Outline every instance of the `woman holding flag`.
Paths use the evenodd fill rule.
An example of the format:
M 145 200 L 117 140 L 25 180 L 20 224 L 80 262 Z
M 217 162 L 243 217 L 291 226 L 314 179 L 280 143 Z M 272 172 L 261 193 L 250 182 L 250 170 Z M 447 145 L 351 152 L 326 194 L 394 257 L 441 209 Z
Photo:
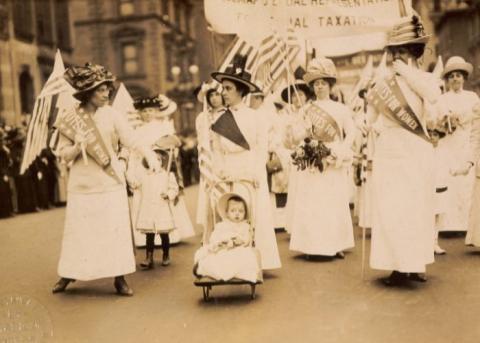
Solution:
M 392 271 L 391 276 L 381 279 L 386 286 L 398 285 L 410 281 L 425 282 L 426 278 L 420 274 L 426 272 L 426 265 L 434 262 L 434 196 L 435 192 L 434 167 L 434 150 L 427 128 L 434 128 L 437 118 L 437 100 L 440 95 L 440 89 L 432 74 L 418 70 L 417 60 L 422 56 L 429 36 L 425 34 L 420 18 L 414 15 L 402 19 L 394 25 L 388 36 L 387 50 L 393 56 L 393 68 L 377 75 L 367 97 L 372 109 L 369 122 L 373 123 L 377 134 L 372 170 L 373 192 L 373 216 L 370 266 L 375 269 Z
M 68 185 L 68 194 L 64 233 L 58 271 L 61 278 L 52 289 L 53 293 L 63 292 L 70 282 L 77 280 L 87 281 L 114 276 L 114 286 L 119 295 L 132 296 L 133 292 L 124 279 L 124 275 L 135 272 L 135 262 L 129 213 L 124 174 L 125 166 L 116 156 L 119 142 L 128 147 L 135 147 L 142 152 L 152 170 L 157 170 L 161 167 L 153 152 L 139 145 L 126 117 L 112 109 L 108 104 L 115 77 L 102 66 L 88 63 L 83 67 L 71 67 L 65 73 L 65 78 L 75 89 L 74 97 L 80 101 L 79 108 L 72 108 L 70 112 L 61 114 L 56 124 L 61 135 L 56 150 L 57 155 L 67 162 L 72 162 Z
M 324 58 L 317 58 L 311 61 L 303 79 L 313 90 L 316 99 L 306 108 L 304 117 L 292 129 L 291 134 L 301 151 L 307 143 L 314 149 L 319 145 L 325 145 L 330 151 L 329 156 L 323 159 L 323 170 L 318 170 L 317 166 L 308 166 L 297 174 L 295 197 L 292 210 L 290 250 L 302 252 L 307 255 L 336 256 L 340 258 L 344 258 L 343 250 L 354 247 L 353 230 L 349 206 L 349 195 L 347 169 L 351 163 L 353 156 L 352 146 L 355 129 L 350 110 L 343 104 L 333 101 L 330 97 L 332 88 L 337 78 L 336 67 L 330 59 Z
M 248 179 L 256 184 L 255 199 L 255 243 L 261 254 L 262 269 L 273 269 L 280 268 L 281 264 L 273 225 L 266 171 L 268 135 L 267 126 L 259 117 L 257 112 L 249 107 L 243 102 L 243 98 L 249 93 L 259 90 L 257 86 L 250 82 L 251 76 L 245 69 L 246 57 L 238 55 L 234 57 L 233 63 L 226 68 L 225 72 L 212 72 L 212 77 L 223 85 L 222 95 L 227 107 L 214 123 L 211 128 L 214 133 L 212 145 L 213 161 L 213 168 L 216 175 L 228 180 Z

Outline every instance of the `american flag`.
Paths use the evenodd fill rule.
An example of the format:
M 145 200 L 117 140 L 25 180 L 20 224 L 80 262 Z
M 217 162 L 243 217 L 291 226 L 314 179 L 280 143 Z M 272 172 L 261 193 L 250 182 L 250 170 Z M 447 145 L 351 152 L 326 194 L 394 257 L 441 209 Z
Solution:
M 286 37 L 281 36 L 275 32 L 263 39 L 259 47 L 257 56 L 255 62 L 255 67 L 252 74 L 255 81 L 262 84 L 264 95 L 274 91 L 281 82 L 286 79 L 289 74 L 293 74 L 292 64 L 301 50 L 300 42 L 293 28 L 289 27 L 286 32 Z
M 281 37 L 278 33 L 275 32 L 265 37 L 257 48 L 243 39 L 237 36 L 234 40 L 230 48 L 222 60 L 219 71 L 224 72 L 228 65 L 232 63 L 233 59 L 236 54 L 247 55 L 247 60 L 245 69 L 252 72 L 252 80 L 263 86 L 263 93 L 273 92 L 276 86 L 284 82 L 289 72 L 291 72 L 291 65 L 294 60 L 300 51 L 300 43 L 297 36 L 292 28 L 288 28 L 286 38 Z M 220 183 L 220 178 L 213 172 L 212 163 L 211 147 L 200 147 L 199 152 L 199 163 L 202 176 L 209 187 L 211 187 L 211 200 L 215 202 L 221 194 L 230 191 L 228 187 L 225 183 Z
M 39 155 L 43 149 L 47 147 L 48 136 L 51 128 L 55 121 L 60 106 L 64 104 L 65 95 L 71 98 L 74 91 L 72 87 L 67 83 L 63 76 L 65 69 L 60 51 L 57 49 L 53 70 L 39 95 L 36 99 L 31 119 L 27 130 L 27 134 L 21 166 L 20 173 L 23 174 Z

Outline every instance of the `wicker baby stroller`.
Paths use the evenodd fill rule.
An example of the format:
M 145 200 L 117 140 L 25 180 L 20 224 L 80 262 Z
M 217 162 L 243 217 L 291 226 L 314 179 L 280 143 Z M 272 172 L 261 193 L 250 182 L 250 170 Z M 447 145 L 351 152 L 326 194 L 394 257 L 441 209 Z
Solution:
M 203 299 L 206 301 L 210 300 L 210 292 L 213 286 L 228 285 L 250 285 L 251 291 L 251 299 L 255 298 L 256 285 L 263 283 L 263 277 L 261 265 L 261 260 L 259 251 L 255 247 L 255 229 L 253 224 L 255 216 L 254 196 L 255 194 L 254 185 L 251 181 L 245 180 L 235 180 L 233 181 L 221 181 L 214 184 L 208 191 L 210 200 L 211 214 L 211 224 L 204 229 L 202 242 L 202 246 L 199 250 L 208 245 L 215 225 L 219 219 L 219 214 L 217 210 L 217 203 L 218 197 L 214 194 L 220 190 L 232 194 L 243 194 L 242 198 L 246 200 L 247 210 L 247 221 L 249 225 L 249 235 L 250 237 L 248 247 L 255 256 L 255 262 L 256 272 L 254 280 L 251 277 L 250 280 L 243 279 L 236 277 L 226 280 L 213 278 L 212 276 L 202 275 L 197 273 L 198 262 L 194 269 L 195 278 L 194 285 L 198 287 L 202 287 L 203 295 Z

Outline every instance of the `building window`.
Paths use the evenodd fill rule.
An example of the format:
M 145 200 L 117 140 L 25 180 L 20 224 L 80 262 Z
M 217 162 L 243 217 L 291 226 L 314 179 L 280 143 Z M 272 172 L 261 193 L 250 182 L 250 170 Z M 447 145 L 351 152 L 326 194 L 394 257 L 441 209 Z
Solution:
M 122 45 L 122 70 L 125 75 L 133 75 L 138 74 L 139 70 L 139 55 L 138 46 L 134 43 L 126 43 Z
M 30 74 L 29 67 L 26 65 L 22 67 L 23 70 L 20 75 L 19 78 L 20 97 L 21 101 L 21 109 L 22 113 L 26 113 L 31 114 L 33 109 L 34 99 L 34 95 L 33 80 Z
M 53 44 L 52 15 L 52 11 L 51 4 L 49 0 L 36 0 L 35 3 L 35 15 L 38 41 L 49 45 Z
M 166 15 L 169 16 L 169 0 L 160 0 L 161 2 L 161 7 L 162 15 Z
M 19 1 L 15 3 L 15 6 L 13 6 L 13 13 L 14 31 L 16 38 L 32 41 L 34 37 L 33 24 L 33 2 L 30 0 L 26 0 L 24 1 Z
M 68 6 L 68 0 L 55 0 L 55 7 L 56 27 L 57 43 L 58 47 L 63 50 L 71 50 L 70 29 L 70 22 Z
M 120 16 L 129 16 L 134 14 L 135 12 L 135 8 L 133 0 L 119 0 L 119 12 Z

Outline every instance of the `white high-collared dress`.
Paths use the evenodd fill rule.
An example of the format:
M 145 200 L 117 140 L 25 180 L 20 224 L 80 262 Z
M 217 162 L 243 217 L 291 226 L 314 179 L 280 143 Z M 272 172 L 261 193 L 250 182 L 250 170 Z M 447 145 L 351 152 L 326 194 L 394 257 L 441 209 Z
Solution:
M 473 113 L 473 106 L 477 104 L 480 100 L 477 94 L 473 92 L 464 90 L 457 92 L 450 90 L 440 97 L 443 107 L 449 112 L 441 114 L 457 117 L 460 122 L 454 133 L 448 135 L 439 142 L 443 149 L 447 149 L 448 161 L 447 167 L 450 171 L 459 168 L 467 162 L 470 157 L 471 146 L 470 141 Z M 437 226 L 439 231 L 466 231 L 469 225 L 468 222 L 472 198 L 474 182 L 474 169 L 473 167 L 467 175 L 448 176 L 448 188 L 446 210 L 444 214 L 440 216 Z
M 254 209 L 255 244 L 261 253 L 262 269 L 273 269 L 280 268 L 281 264 L 274 230 L 266 172 L 268 128 L 259 112 L 248 107 L 242 103 L 229 108 L 239 128 L 251 148 L 248 150 L 213 132 L 213 152 L 214 168 L 218 175 L 224 174 L 227 178 L 256 180 L 259 186 L 254 192 L 252 202 L 249 207 Z
M 327 164 L 323 172 L 313 169 L 306 169 L 297 173 L 293 205 L 289 230 L 291 233 L 290 250 L 296 251 L 311 255 L 333 256 L 339 252 L 354 247 L 353 229 L 349 205 L 349 181 L 347 172 L 353 156 L 352 146 L 354 135 L 354 128 L 350 110 L 344 105 L 329 99 L 314 101 L 311 106 L 317 106 L 330 115 L 338 125 L 340 132 L 336 141 L 325 143 L 340 160 L 350 160 L 346 163 Z M 298 141 L 305 139 L 305 134 L 302 135 Z M 314 125 L 313 138 L 316 138 Z M 315 122 L 315 118 L 311 118 L 311 122 Z M 345 132 L 345 137 L 341 138 Z
M 372 173 L 373 189 L 373 219 L 371 245 L 370 264 L 373 269 L 404 272 L 412 272 L 423 273 L 426 269 L 426 265 L 434 262 L 435 189 L 434 149 L 431 143 L 402 127 L 396 122 L 379 113 L 375 126 L 379 134 L 376 139 Z M 422 121 L 428 118 L 434 121 L 437 116 L 434 107 L 426 107 L 427 100 L 420 98 L 405 78 L 401 76 L 396 77 L 406 99 L 413 111 L 419 115 Z M 431 75 L 422 71 L 410 68 L 410 78 L 422 83 L 422 87 L 432 87 L 429 92 L 440 95 L 440 91 L 435 82 L 430 81 Z

